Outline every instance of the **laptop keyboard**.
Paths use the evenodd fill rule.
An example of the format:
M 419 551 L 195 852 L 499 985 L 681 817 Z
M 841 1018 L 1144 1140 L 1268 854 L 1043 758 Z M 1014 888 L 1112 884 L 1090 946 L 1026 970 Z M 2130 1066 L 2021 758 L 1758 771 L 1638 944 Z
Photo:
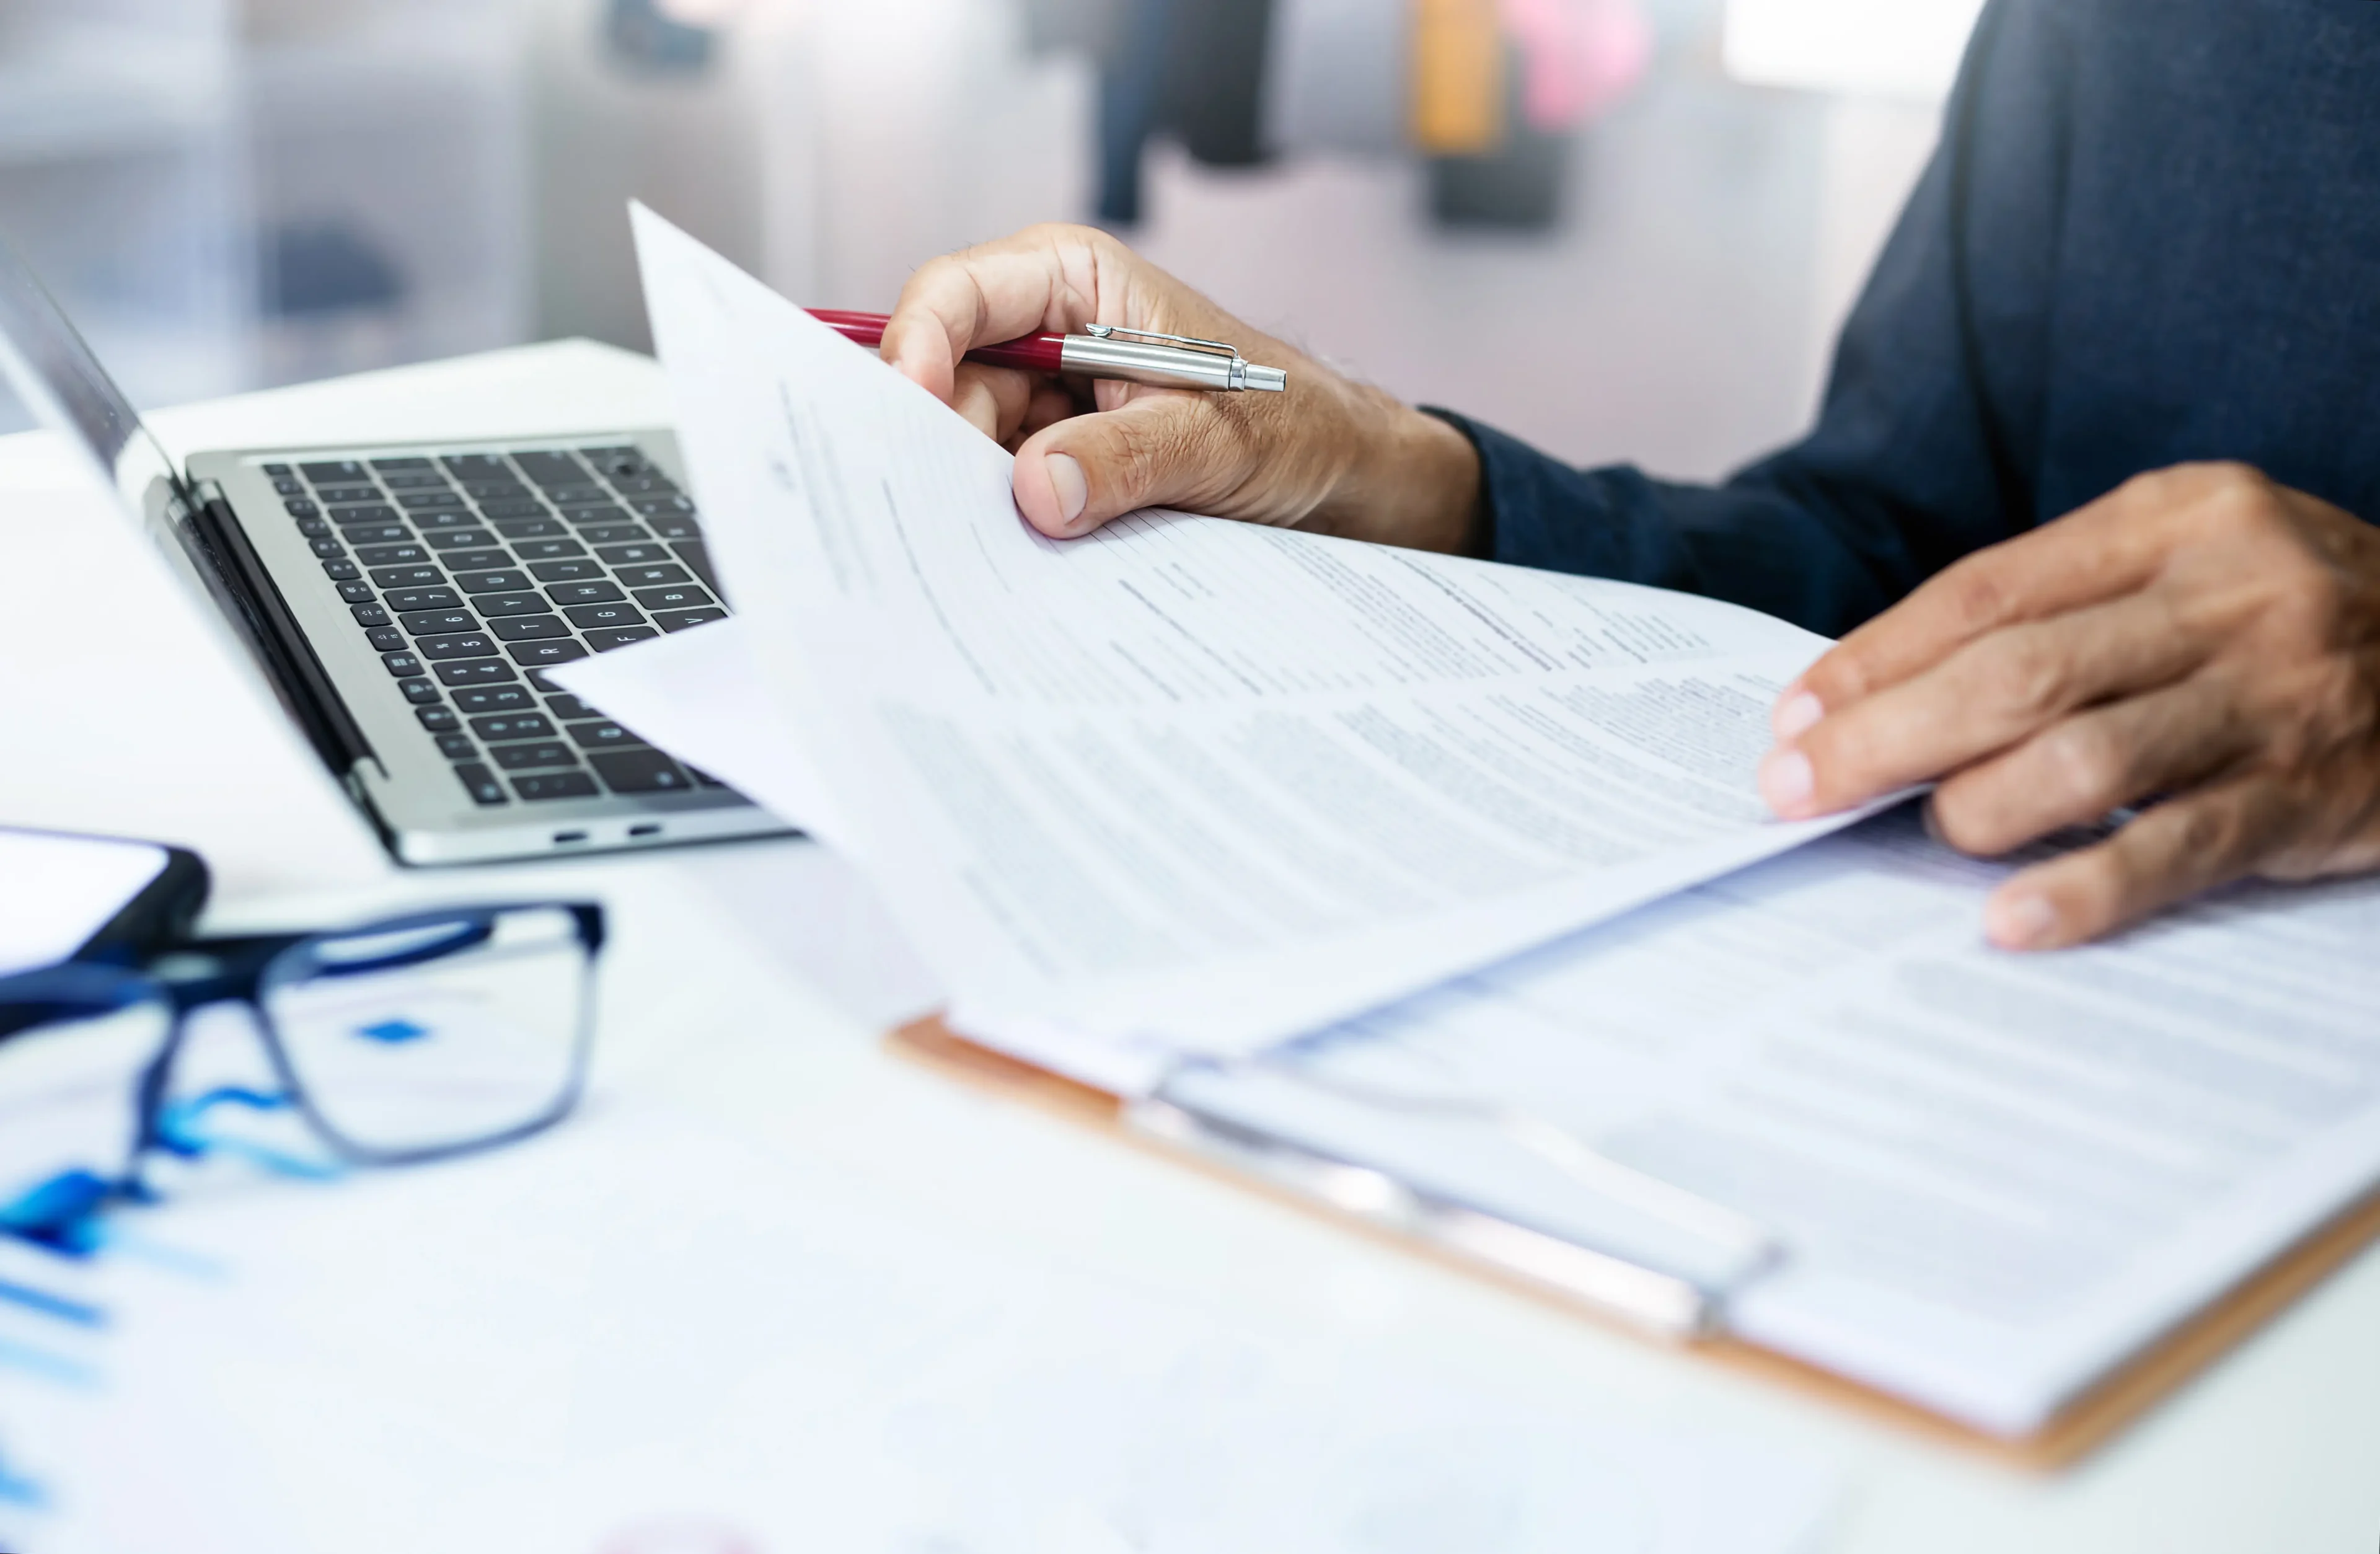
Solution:
M 548 681 L 540 670 L 725 616 L 691 501 L 632 446 L 265 465 L 261 466 L 392 680 L 472 800 L 483 807 L 722 787 L 714 779 L 679 764 Z

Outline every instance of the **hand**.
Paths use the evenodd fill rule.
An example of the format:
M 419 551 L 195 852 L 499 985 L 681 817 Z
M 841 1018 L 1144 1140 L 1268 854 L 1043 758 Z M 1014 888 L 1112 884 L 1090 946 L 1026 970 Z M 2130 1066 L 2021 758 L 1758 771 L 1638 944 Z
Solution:
M 1967 853 L 1993 856 L 2131 805 L 2142 809 L 2105 841 L 2021 871 L 1996 891 L 1985 916 L 1988 936 L 2004 948 L 2053 948 L 2095 939 L 2186 897 L 2244 876 L 2297 880 L 2380 868 L 2380 528 L 2243 467 L 2205 464 L 2144 475 L 2060 521 L 1961 561 L 1830 650 L 1780 698 L 1772 721 L 1779 744 L 1762 764 L 1762 790 L 1779 814 L 1799 818 L 1840 809 L 1905 785 L 1938 778 L 1930 817 L 1937 834 Z
M 882 337 L 881 357 L 1017 454 L 1014 482 L 1018 506 L 1036 528 L 1055 539 L 1079 536 L 1141 506 L 1160 505 L 1412 547 L 1462 552 L 1472 548 L 1480 480 L 1475 453 L 1462 433 L 1243 325 L 1105 233 L 1083 226 L 1046 225 L 928 263 L 913 275 Z M 1250 360 L 1288 369 L 1286 393 L 1209 394 L 1101 381 L 1083 385 L 959 360 L 968 348 L 1040 332 L 1067 333 L 1096 322 L 1234 343 Z

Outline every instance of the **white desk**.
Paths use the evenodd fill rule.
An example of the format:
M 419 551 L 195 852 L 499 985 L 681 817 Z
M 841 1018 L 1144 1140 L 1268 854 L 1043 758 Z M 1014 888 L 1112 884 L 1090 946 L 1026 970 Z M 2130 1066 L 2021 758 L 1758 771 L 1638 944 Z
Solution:
M 497 892 L 598 893 L 615 918 L 600 1083 L 652 1087 L 838 1172 L 864 1172 L 930 1222 L 990 1227 L 1057 1266 L 1086 1268 L 1249 1319 L 1317 1323 L 1516 1395 L 1591 1395 L 1644 1417 L 1791 1442 L 1840 1463 L 1850 1491 L 1832 1548 L 1850 1551 L 2274 1550 L 2368 1554 L 2380 1541 L 2380 1252 L 2369 1253 L 2079 1472 L 2036 1479 L 1927 1444 L 1562 1315 L 1037 1115 L 969 1097 L 878 1050 L 875 1028 L 929 990 L 847 872 L 811 845 L 786 841 L 467 871 L 398 872 L 271 709 L 202 640 L 195 617 L 98 498 L 21 439 L 0 447 L 0 821 L 176 839 L 201 850 L 217 870 L 216 927 L 315 921 L 393 904 Z M 650 360 L 568 342 L 189 407 L 155 418 L 176 455 L 206 446 L 565 432 L 665 422 L 665 396 Z

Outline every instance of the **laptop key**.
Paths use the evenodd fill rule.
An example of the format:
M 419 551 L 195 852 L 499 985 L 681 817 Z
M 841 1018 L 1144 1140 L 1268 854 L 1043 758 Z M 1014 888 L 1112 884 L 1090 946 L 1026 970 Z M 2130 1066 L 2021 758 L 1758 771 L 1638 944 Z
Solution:
M 327 520 L 317 518 L 298 518 L 295 526 L 299 533 L 310 539 L 327 538 L 333 534 L 333 528 Z
M 361 570 L 353 561 L 342 559 L 334 561 L 326 561 L 322 564 L 325 575 L 334 581 L 343 583 L 355 581 L 362 576 Z
M 316 492 L 318 499 L 327 505 L 353 504 L 375 503 L 382 500 L 382 493 L 374 485 L 326 486 L 317 482 Z
M 272 482 L 274 492 L 285 498 L 303 498 L 309 490 L 303 483 L 293 477 L 283 476 L 273 479 Z
M 543 504 L 532 500 L 508 499 L 494 499 L 483 502 L 480 510 L 492 519 L 517 520 L 543 518 L 548 511 Z
M 618 723 L 606 722 L 571 724 L 567 731 L 571 737 L 582 749 L 599 750 L 638 748 L 647 747 L 646 742 Z
M 661 751 L 650 749 L 598 753 L 588 758 L 607 786 L 616 793 L 630 794 L 690 790 L 691 781 Z
M 448 686 L 469 686 L 514 680 L 518 677 L 512 666 L 498 659 L 479 658 L 456 660 L 440 662 L 432 666 L 438 679 Z
M 581 540 L 591 545 L 610 545 L 650 540 L 651 534 L 642 527 L 632 522 L 589 526 L 580 529 L 577 534 Z
M 440 692 L 432 681 L 427 678 L 408 678 L 398 682 L 398 687 L 408 702 L 419 707 L 434 704 L 440 700 Z
M 618 587 L 607 580 L 569 583 L 549 587 L 546 591 L 558 605 L 566 607 L 572 605 L 613 602 L 625 600 L 626 596 Z
M 425 658 L 438 661 L 493 657 L 497 650 L 494 643 L 487 634 L 474 633 L 422 637 L 415 645 L 416 651 Z
M 467 593 L 526 591 L 532 582 L 526 573 L 514 570 L 496 570 L 475 572 L 466 577 L 458 565 L 455 581 Z
M 466 480 L 463 488 L 467 494 L 480 502 L 516 501 L 530 498 L 532 494 L 530 488 L 516 480 L 508 478 Z
M 370 461 L 373 469 L 383 472 L 395 470 L 411 471 L 416 470 L 432 470 L 434 467 L 427 456 L 404 455 L 376 458 Z
M 573 525 L 622 523 L 634 521 L 634 516 L 624 508 L 606 503 L 589 504 L 575 504 L 561 508 L 561 516 Z
M 667 478 L 657 473 L 648 473 L 611 477 L 611 484 L 624 494 L 633 496 L 662 497 L 678 495 L 678 488 Z
M 698 540 L 674 543 L 671 547 L 680 560 L 714 592 L 721 592 L 716 572 L 709 555 L 705 542 Z
M 436 742 L 443 754 L 455 760 L 469 760 L 478 755 L 478 747 L 469 737 L 460 733 L 445 733 L 436 735 Z
M 430 468 L 393 470 L 375 461 L 382 483 L 391 491 L 446 489 L 446 480 L 443 473 Z
M 309 540 L 310 548 L 316 556 L 327 561 L 346 559 L 347 552 L 338 540 L 330 538 L 320 538 Z M 362 557 L 366 561 L 369 565 L 370 557 Z
M 274 462 L 260 466 L 265 475 L 274 477 L 286 477 L 292 473 L 291 467 L 287 463 Z
M 605 574 L 601 565 L 590 559 L 569 560 L 532 565 L 529 569 L 533 577 L 542 582 L 551 583 L 604 579 Z
M 667 563 L 671 559 L 669 552 L 658 543 L 599 545 L 594 553 L 615 569 L 631 566 Z
M 640 590 L 666 585 L 689 583 L 691 579 L 685 567 L 670 564 L 620 567 L 615 574 L 623 583 Z
M 552 773 L 517 777 L 513 780 L 514 788 L 523 800 L 531 801 L 597 796 L 599 791 L 593 780 L 581 771 L 571 771 Z
M 633 498 L 628 504 L 634 511 L 642 516 L 656 516 L 666 515 L 689 516 L 695 513 L 695 505 L 691 500 L 682 495 Z
M 480 454 L 471 455 L 447 455 L 442 461 L 455 479 L 466 481 L 477 480 L 511 479 L 511 471 L 501 455 Z
M 497 764 L 509 771 L 516 771 L 555 767 L 575 766 L 578 763 L 576 752 L 564 743 L 549 740 L 529 743 L 492 747 L 490 753 Z
M 566 638 L 572 635 L 569 625 L 555 614 L 532 614 L 497 618 L 491 624 L 493 635 L 505 642 Z
M 625 603 L 574 606 L 565 612 L 573 623 L 581 627 L 591 628 L 639 625 L 644 624 L 644 617 L 637 609 Z
M 565 694 L 550 698 L 546 705 L 552 717 L 563 722 L 603 717 L 602 713 L 588 705 L 577 696 Z
M 302 517 L 317 516 L 321 510 L 316 503 L 300 497 L 284 502 L 285 511 L 292 516 Z
M 401 615 L 419 611 L 451 609 L 460 606 L 460 597 L 455 590 L 446 588 L 401 589 L 387 594 L 385 600 L 386 607 Z
M 484 528 L 472 528 L 466 529 L 426 530 L 422 537 L 424 543 L 434 549 L 447 551 L 487 548 L 496 543 Z
M 589 657 L 588 650 L 576 640 L 549 639 L 515 643 L 507 646 L 506 652 L 516 662 L 526 666 L 553 666 Z
M 378 598 L 375 590 L 368 584 L 358 581 L 346 581 L 338 584 L 338 591 L 343 601 L 354 605 L 370 605 Z
M 418 709 L 416 714 L 424 728 L 433 734 L 451 732 L 460 727 L 460 720 L 454 710 L 443 706 L 425 706 Z
M 546 716 L 537 712 L 474 718 L 469 726 L 482 740 L 494 744 L 528 739 L 552 739 L 554 735 L 554 726 Z
M 553 538 L 566 536 L 569 531 L 557 520 L 540 516 L 523 518 L 497 518 L 495 525 L 498 533 L 511 540 Z
M 367 641 L 376 650 L 383 652 L 403 651 L 407 646 L 406 634 L 392 625 L 379 625 L 367 630 Z
M 560 451 L 532 451 L 514 454 L 514 462 L 527 478 L 540 486 L 584 484 L 589 478 L 587 470 L 570 453 Z
M 480 628 L 480 624 L 468 610 L 455 608 L 408 613 L 400 617 L 400 623 L 407 632 L 417 637 L 475 631 Z
M 398 504 L 408 510 L 463 507 L 466 499 L 458 492 L 450 488 L 443 487 L 434 491 L 415 491 L 400 492 L 396 498 Z
M 692 517 L 682 516 L 666 516 L 649 519 L 648 523 L 656 537 L 664 540 L 700 539 L 701 529 Z
M 309 462 L 300 464 L 298 471 L 316 485 L 370 479 L 363 464 L 351 460 Z
M 587 553 L 584 545 L 572 539 L 553 536 L 543 531 L 555 528 L 546 519 L 533 523 L 499 525 L 499 529 L 511 542 L 514 552 L 524 561 L 553 560 L 584 557 Z M 520 532 L 532 529 L 539 532 Z
M 584 640 L 598 652 L 610 650 L 658 637 L 660 633 L 650 626 L 633 626 L 585 631 Z
M 382 567 L 372 570 L 370 575 L 373 582 L 383 590 L 438 588 L 447 582 L 445 575 L 435 565 Z
M 370 628 L 387 625 L 391 618 L 385 610 L 374 603 L 358 603 L 351 606 L 351 613 L 360 627 Z
M 382 656 L 384 666 L 392 675 L 399 678 L 418 676 L 421 674 L 422 666 L 420 660 L 413 653 L 402 650 L 382 652 Z
M 611 492 L 603 486 L 589 483 L 577 486 L 551 486 L 544 489 L 545 498 L 559 507 L 578 507 L 608 503 L 613 500 Z
M 477 531 L 480 526 L 479 516 L 466 509 L 449 509 L 409 513 L 407 516 L 425 535 L 440 530 L 468 529 Z
M 492 771 L 484 765 L 474 762 L 459 764 L 454 768 L 457 777 L 477 804 L 485 807 L 500 805 L 509 802 L 504 785 Z
M 389 523 L 396 521 L 399 516 L 395 509 L 384 504 L 372 503 L 361 505 L 348 505 L 331 508 L 327 514 L 332 521 L 342 526 L 362 523 Z
M 711 596 L 701 589 L 689 584 L 672 587 L 655 587 L 638 589 L 634 596 L 639 604 L 649 610 L 678 610 L 712 605 L 715 601 Z
M 467 715 L 509 711 L 534 708 L 536 704 L 528 690 L 516 684 L 493 686 L 470 687 L 457 690 L 454 698 L 456 706 Z
M 375 523 L 351 526 L 341 531 L 343 539 L 358 546 L 406 542 L 412 539 L 411 531 L 402 523 L 381 524 Z
M 473 597 L 472 602 L 483 615 L 492 617 L 520 614 L 548 613 L 552 607 L 541 593 L 531 592 L 481 593 Z
M 459 550 L 442 553 L 440 558 L 455 572 L 474 572 L 512 567 L 515 564 L 509 553 L 500 549 L 480 548 Z
M 425 546 L 413 543 L 358 546 L 355 558 L 368 567 L 395 566 L 425 562 L 431 559 L 431 552 Z
M 666 632 L 674 632 L 726 618 L 729 613 L 722 608 L 710 607 L 666 613 L 657 613 L 652 617 L 653 623 Z

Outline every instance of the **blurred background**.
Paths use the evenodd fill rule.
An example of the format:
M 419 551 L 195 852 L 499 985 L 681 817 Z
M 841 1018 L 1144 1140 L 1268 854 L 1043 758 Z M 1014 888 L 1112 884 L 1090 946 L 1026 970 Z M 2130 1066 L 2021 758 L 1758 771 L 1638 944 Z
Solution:
M 1409 398 L 1454 406 L 1583 463 L 1628 458 L 1671 477 L 1711 477 L 1798 432 L 1816 401 L 1831 336 L 1936 137 L 1941 103 L 1981 0 L 0 0 L 0 229 L 35 262 L 138 402 L 150 406 L 567 334 L 646 345 L 623 203 L 639 197 L 804 303 L 883 310 L 920 260 L 1042 219 L 1099 221 L 1245 318 Z

